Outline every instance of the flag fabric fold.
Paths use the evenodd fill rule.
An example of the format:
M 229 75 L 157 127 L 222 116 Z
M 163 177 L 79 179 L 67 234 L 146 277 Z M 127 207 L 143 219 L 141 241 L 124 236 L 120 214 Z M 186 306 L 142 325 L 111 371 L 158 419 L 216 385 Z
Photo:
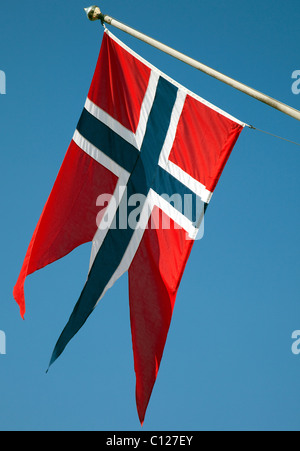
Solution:
M 192 247 L 203 221 L 204 213 L 235 143 L 245 124 L 189 91 L 155 68 L 106 30 L 92 82 L 84 108 L 72 140 L 52 190 L 33 235 L 13 294 L 19 305 L 22 318 L 25 313 L 24 283 L 27 276 L 71 252 L 76 246 L 92 241 L 90 268 L 86 283 L 71 315 L 54 348 L 50 364 L 58 358 L 74 335 L 78 332 L 103 296 L 119 277 L 128 271 L 130 315 L 136 384 L 136 399 L 139 418 L 143 422 L 160 365 L 171 321 L 178 288 Z

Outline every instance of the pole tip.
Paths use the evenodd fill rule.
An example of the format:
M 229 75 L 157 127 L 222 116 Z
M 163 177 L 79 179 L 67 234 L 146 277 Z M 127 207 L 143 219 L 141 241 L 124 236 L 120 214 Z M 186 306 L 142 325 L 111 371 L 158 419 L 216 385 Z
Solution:
M 92 6 L 85 8 L 84 9 L 86 13 L 89 20 L 94 21 L 100 19 L 101 12 L 99 7 L 94 5 L 95 6 Z

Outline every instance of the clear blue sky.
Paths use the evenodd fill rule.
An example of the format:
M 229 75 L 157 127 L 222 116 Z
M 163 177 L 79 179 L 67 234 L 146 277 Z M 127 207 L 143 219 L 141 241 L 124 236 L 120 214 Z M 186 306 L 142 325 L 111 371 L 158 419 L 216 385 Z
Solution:
M 45 374 L 54 344 L 67 320 L 86 279 L 91 245 L 82 247 L 60 261 L 29 277 L 25 286 L 27 309 L 25 322 L 20 317 L 12 293 L 28 244 L 74 131 L 88 91 L 102 38 L 101 24 L 88 22 L 82 9 L 89 4 L 83 0 L 42 2 L 17 0 L 12 4 L 3 1 L 0 7 L 0 69 L 6 73 L 6 95 L 0 95 L 1 203 L 1 272 L 0 329 L 6 333 L 7 353 L 0 356 L 0 430 L 140 430 L 135 403 L 135 381 L 131 343 L 126 275 L 113 287 L 49 373 Z M 300 357 L 291 353 L 292 331 L 300 329 L 299 262 L 299 191 L 300 147 L 245 128 L 240 137 L 216 190 L 206 217 L 204 239 L 195 243 L 179 290 L 172 323 L 158 379 L 148 409 L 143 430 L 299 430 L 300 378 Z M 300 70 L 299 51 L 300 4 L 298 0 L 272 0 L 244 2 L 235 0 L 140 1 L 102 0 L 100 6 L 104 12 L 251 86 L 300 109 L 300 96 L 292 93 L 292 71 Z M 300 142 L 300 123 L 116 30 L 112 29 L 115 34 L 150 62 L 193 91 L 245 122 Z

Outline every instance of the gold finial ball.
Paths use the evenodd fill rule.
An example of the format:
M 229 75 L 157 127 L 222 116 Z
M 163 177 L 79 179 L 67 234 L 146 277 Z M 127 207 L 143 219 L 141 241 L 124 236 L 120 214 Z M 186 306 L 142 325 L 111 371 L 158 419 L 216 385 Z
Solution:
M 85 11 L 89 20 L 94 21 L 99 19 L 100 17 L 101 12 L 99 7 L 97 6 L 91 6 L 87 8 L 84 8 Z

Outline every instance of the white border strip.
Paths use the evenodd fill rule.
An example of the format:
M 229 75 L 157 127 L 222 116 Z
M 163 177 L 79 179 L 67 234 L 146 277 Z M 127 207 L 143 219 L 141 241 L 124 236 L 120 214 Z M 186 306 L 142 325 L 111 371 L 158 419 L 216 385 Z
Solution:
M 138 151 L 139 149 L 140 151 L 144 138 L 150 113 L 152 108 L 156 93 L 159 79 L 159 74 L 151 70 L 151 74 L 149 80 L 148 85 L 142 104 L 140 115 L 139 123 L 135 134 Z
M 158 163 L 163 169 L 166 169 L 169 162 L 169 156 L 173 146 L 177 131 L 178 124 L 180 119 L 185 102 L 186 98 L 186 94 L 182 91 L 178 90 L 177 93 L 177 97 L 173 109 L 170 120 L 170 124 L 165 140 L 164 144 L 161 151 Z
M 119 122 L 94 103 L 88 98 L 87 98 L 84 106 L 87 111 L 97 119 L 111 129 L 117 134 L 137 149 L 135 134 L 129 130 L 125 127 Z
M 175 208 L 166 200 L 155 192 L 154 190 L 150 189 L 149 194 L 149 199 L 151 207 L 151 213 L 155 205 L 159 208 L 177 224 L 185 230 L 188 234 L 191 239 L 195 239 L 198 232 L 198 230 L 189 219 Z
M 169 161 L 167 166 L 165 170 L 187 187 L 198 196 L 199 196 L 204 203 L 209 203 L 212 197 L 213 193 L 209 191 L 206 187 L 191 176 L 174 163 Z
M 97 148 L 87 140 L 76 130 L 73 136 L 73 141 L 86 153 L 96 161 L 117 176 L 120 177 L 124 174 L 130 174 L 126 170 L 119 165 L 99 149 Z
M 169 160 L 170 153 L 172 149 L 176 136 L 178 124 L 181 116 L 187 94 L 180 90 L 178 90 L 177 97 L 173 110 L 170 122 L 170 126 L 161 152 L 158 164 L 171 175 L 187 187 L 198 196 L 200 197 L 203 202 L 209 203 L 213 193 L 207 190 L 206 187 L 191 176 L 176 164 Z

